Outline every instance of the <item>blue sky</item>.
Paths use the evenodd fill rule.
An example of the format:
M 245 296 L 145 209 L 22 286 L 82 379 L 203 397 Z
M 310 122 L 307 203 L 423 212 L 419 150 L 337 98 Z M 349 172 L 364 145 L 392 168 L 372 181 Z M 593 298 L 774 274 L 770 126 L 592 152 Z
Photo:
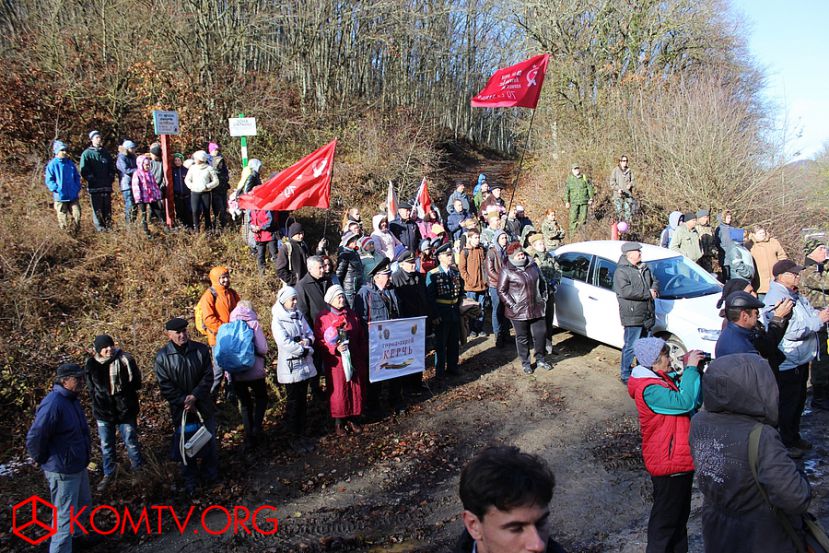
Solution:
M 790 159 L 813 158 L 829 140 L 829 0 L 730 0 L 734 10 L 745 15 L 750 23 L 744 30 L 748 36 L 750 52 L 761 67 L 765 68 L 768 81 L 766 95 L 778 108 L 778 119 L 780 126 L 787 120 L 789 144 L 785 150 Z

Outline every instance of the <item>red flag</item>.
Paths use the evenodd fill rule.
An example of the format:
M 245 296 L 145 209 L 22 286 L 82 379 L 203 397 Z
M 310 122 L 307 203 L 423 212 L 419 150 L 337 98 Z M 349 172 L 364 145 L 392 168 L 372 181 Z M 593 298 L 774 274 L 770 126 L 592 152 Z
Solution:
M 471 101 L 471 107 L 517 107 L 536 108 L 548 63 L 549 54 L 543 54 L 531 58 L 520 63 L 503 69 L 497 70 L 488 81 L 486 86 Z
M 305 207 L 329 208 L 330 204 L 330 189 L 336 140 L 322 147 L 266 181 L 249 193 L 238 197 L 239 208 L 267 210 L 290 211 Z
M 422 181 L 419 189 L 415 198 L 415 207 L 417 208 L 418 216 L 422 219 L 431 209 L 431 201 L 426 178 L 425 176 Z
M 394 190 L 392 181 L 390 179 L 387 195 L 386 205 L 387 215 L 388 222 L 397 217 L 398 207 L 398 201 L 397 196 Z

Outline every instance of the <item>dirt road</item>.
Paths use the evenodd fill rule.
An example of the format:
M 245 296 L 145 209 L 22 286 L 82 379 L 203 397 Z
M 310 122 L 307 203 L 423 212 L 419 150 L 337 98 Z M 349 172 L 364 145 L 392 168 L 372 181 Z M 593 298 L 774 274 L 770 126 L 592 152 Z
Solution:
M 416 552 L 448 551 L 461 528 L 457 490 L 459 472 L 465 461 L 485 444 L 508 443 L 542 455 L 554 469 L 558 482 L 552 506 L 554 533 L 570 552 L 610 551 L 627 553 L 642 552 L 649 509 L 650 484 L 641 462 L 634 405 L 617 378 L 619 351 L 563 332 L 557 336 L 559 354 L 554 369 L 525 376 L 515 360 L 514 348 L 494 349 L 492 339 L 477 339 L 462 352 L 462 374 L 436 388 L 401 416 L 365 427 L 363 433 L 340 441 L 329 434 L 320 439 L 315 453 L 302 457 L 286 452 L 285 444 L 275 442 L 249 466 L 233 466 L 233 474 L 249 474 L 240 484 L 247 493 L 242 499 L 249 505 L 267 503 L 278 506 L 279 530 L 275 536 L 254 538 L 167 535 L 144 544 L 138 551 L 192 552 L 215 551 L 383 551 Z M 818 443 L 805 462 L 816 489 L 812 508 L 826 519 L 827 486 L 824 476 L 827 441 L 817 428 L 824 428 L 829 416 L 806 414 L 807 435 Z M 699 524 L 700 494 L 695 491 L 690 525 L 691 551 L 702 552 Z M 222 527 L 224 517 L 219 515 L 210 527 Z

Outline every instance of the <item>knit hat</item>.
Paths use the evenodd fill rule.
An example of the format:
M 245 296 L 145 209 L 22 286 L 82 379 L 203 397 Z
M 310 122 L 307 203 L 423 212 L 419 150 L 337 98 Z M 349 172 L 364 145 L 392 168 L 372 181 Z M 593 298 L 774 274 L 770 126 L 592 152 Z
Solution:
M 642 338 L 636 341 L 633 346 L 634 354 L 639 364 L 648 368 L 652 367 L 658 358 L 662 350 L 666 343 L 663 339 L 652 337 L 648 338 Z
M 209 155 L 203 150 L 198 150 L 192 154 L 192 158 L 197 161 L 201 161 L 205 163 L 207 163 L 209 159 Z
M 58 378 L 73 376 L 79 377 L 83 375 L 84 371 L 80 365 L 72 363 L 61 364 L 57 369 L 56 374 Z
M 369 236 L 363 236 L 359 241 L 359 245 L 360 249 L 366 251 L 366 248 L 369 243 L 373 243 L 373 239 Z
M 706 209 L 701 209 L 696 212 L 696 214 L 697 218 L 709 216 L 710 212 Z
M 128 139 L 127 139 L 122 143 L 122 147 L 128 150 L 136 148 L 136 144 L 132 141 Z
M 360 235 L 351 231 L 346 231 L 343 235 L 341 239 L 340 246 L 344 247 L 348 247 L 350 243 L 359 239 Z
M 159 143 L 154 143 L 150 146 L 149 151 L 150 153 L 158 157 L 162 156 L 162 151 L 161 144 Z
M 214 142 L 210 142 L 208 146 L 208 151 L 209 151 L 211 155 L 215 152 L 220 150 L 220 148 L 219 144 Z
M 324 301 L 330 305 L 334 298 L 340 294 L 344 295 L 344 289 L 339 285 L 331 285 L 327 290 L 324 296 Z
M 813 238 L 806 240 L 803 251 L 805 256 L 809 256 L 814 250 L 821 246 L 826 245 L 822 241 Z
M 730 294 L 737 291 L 744 291 L 746 287 L 751 283 L 747 280 L 742 278 L 732 278 L 727 281 L 723 287 L 722 294 L 716 305 L 717 308 L 721 308 Z
M 288 237 L 291 238 L 297 234 L 304 233 L 302 225 L 298 222 L 294 222 L 289 226 L 288 233 Z
M 90 140 L 91 141 L 96 135 L 99 136 L 102 134 L 100 132 L 96 130 L 93 130 L 89 132 L 88 136 Z
M 100 353 L 105 347 L 113 347 L 114 343 L 113 339 L 108 335 L 100 335 L 96 336 L 93 342 L 94 349 L 96 353 Z
M 696 220 L 697 216 L 696 212 L 691 211 L 684 213 L 684 222 L 688 222 L 692 220 Z
M 288 299 L 296 297 L 298 296 L 296 289 L 290 286 L 284 286 L 279 289 L 277 296 L 277 302 L 280 304 L 284 304 Z
M 173 154 L 173 157 L 176 158 L 181 159 L 183 162 L 185 159 L 185 155 L 179 152 L 177 152 Z
M 64 142 L 57 140 L 55 140 L 52 146 L 53 152 L 56 156 L 60 151 L 68 150 L 67 146 Z

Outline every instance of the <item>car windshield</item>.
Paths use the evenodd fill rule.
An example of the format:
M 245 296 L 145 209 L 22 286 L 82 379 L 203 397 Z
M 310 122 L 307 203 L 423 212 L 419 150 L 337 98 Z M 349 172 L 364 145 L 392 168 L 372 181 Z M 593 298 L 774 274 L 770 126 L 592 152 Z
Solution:
M 658 284 L 659 296 L 664 299 L 674 299 L 691 298 L 722 293 L 722 287 L 716 279 L 695 263 L 683 256 L 669 258 L 649 261 L 646 262 Z

